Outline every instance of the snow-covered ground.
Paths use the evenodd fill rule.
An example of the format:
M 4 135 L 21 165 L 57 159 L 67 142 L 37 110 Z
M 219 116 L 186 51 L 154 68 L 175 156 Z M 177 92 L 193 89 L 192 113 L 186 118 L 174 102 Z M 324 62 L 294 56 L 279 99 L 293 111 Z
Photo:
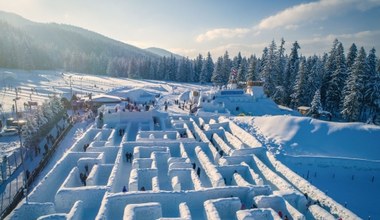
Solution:
M 330 122 L 313 119 L 306 117 L 287 116 L 241 117 L 235 117 L 234 121 L 265 143 L 269 150 L 277 154 L 277 158 L 293 170 L 342 204 L 347 204 L 347 207 L 363 218 L 371 216 L 371 220 L 380 218 L 380 212 L 377 207 L 380 202 L 380 127 L 372 125 L 360 123 L 352 123 Z
M 11 116 L 13 100 L 16 94 L 13 88 L 22 88 L 18 105 L 31 100 L 41 102 L 55 93 L 70 97 L 72 92 L 80 95 L 105 93 L 112 94 L 133 89 L 140 88 L 148 92 L 161 94 L 155 109 L 150 112 L 113 112 L 105 116 L 107 122 L 101 130 L 86 122 L 76 124 L 36 183 L 30 195 L 30 205 L 22 204 L 11 215 L 14 219 L 26 217 L 35 218 L 44 215 L 57 216 L 115 219 L 146 216 L 147 212 L 156 217 L 180 217 L 184 219 L 214 219 L 218 217 L 226 219 L 243 219 L 249 216 L 272 216 L 276 220 L 279 209 L 290 217 L 312 219 L 322 216 L 328 220 L 331 212 L 335 217 L 355 217 L 346 207 L 362 218 L 379 219 L 380 215 L 377 207 L 380 202 L 380 149 L 377 145 L 380 135 L 380 127 L 359 123 L 336 123 L 289 115 L 278 115 L 283 110 L 272 107 L 265 109 L 265 100 L 260 103 L 260 117 L 230 117 L 234 123 L 227 118 L 188 117 L 189 109 L 182 109 L 173 103 L 181 93 L 191 90 L 208 90 L 208 86 L 146 80 L 134 80 L 49 71 L 36 71 L 30 72 L 7 70 L 1 70 L 0 84 L 3 88 L 0 99 L 4 117 Z M 0 137 L 2 144 L 13 143 L 12 148 L 2 148 L 1 154 L 8 154 L 17 149 L 18 140 L 14 137 Z M 83 187 L 78 176 L 89 164 L 88 185 Z M 307 207 L 303 193 L 308 193 L 310 201 L 322 203 Z M 125 156 L 128 151 L 134 154 L 133 163 L 127 162 Z M 84 143 L 91 144 L 86 153 L 82 151 Z M 119 136 L 119 128 L 127 129 L 125 135 Z M 193 169 L 193 164 L 200 169 L 200 175 Z M 169 102 L 167 111 L 163 110 L 165 102 Z M 121 193 L 124 185 L 129 192 Z M 250 209 L 254 203 L 260 209 Z M 247 210 L 239 211 L 243 204 Z M 75 133 L 82 134 L 73 139 Z M 140 191 L 143 185 L 146 191 Z M 225 106 L 232 109 L 236 106 Z

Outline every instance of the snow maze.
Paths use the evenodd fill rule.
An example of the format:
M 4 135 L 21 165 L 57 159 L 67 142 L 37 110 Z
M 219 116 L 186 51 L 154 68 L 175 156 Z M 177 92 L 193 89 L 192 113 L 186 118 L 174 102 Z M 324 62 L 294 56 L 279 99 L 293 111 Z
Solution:
M 281 219 L 280 215 L 289 219 L 335 219 L 339 217 L 346 219 L 359 219 L 356 215 L 336 202 L 275 159 L 257 139 L 226 118 L 212 118 L 189 116 L 173 116 L 153 110 L 146 112 L 115 112 L 104 110 L 104 124 L 98 129 L 95 123 L 73 145 L 29 195 L 28 202 L 21 203 L 7 218 L 12 219 L 134 219 Z M 87 178 L 83 181 L 80 174 L 85 174 Z

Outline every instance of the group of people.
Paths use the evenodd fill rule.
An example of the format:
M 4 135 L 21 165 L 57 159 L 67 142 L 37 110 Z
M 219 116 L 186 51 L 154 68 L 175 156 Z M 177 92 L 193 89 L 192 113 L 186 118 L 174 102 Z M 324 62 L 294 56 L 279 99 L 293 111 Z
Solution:
M 278 211 L 278 214 L 281 219 L 288 220 L 289 219 L 287 215 L 286 214 L 283 218 L 283 213 L 280 211 L 282 210 Z
M 84 144 L 83 149 L 85 153 L 86 151 L 89 146 L 88 142 L 87 144 Z
M 200 167 L 197 168 L 195 163 L 193 161 L 192 166 L 195 171 L 196 168 L 196 172 L 199 177 L 200 177 L 200 173 L 201 171 Z
M 123 136 L 125 133 L 125 128 L 120 128 L 119 131 L 119 136 Z
M 124 155 L 126 156 L 126 161 L 132 163 L 133 158 L 133 154 L 128 152 Z
M 84 185 L 82 186 L 86 186 L 87 173 L 86 175 L 86 173 L 82 173 L 81 171 L 80 176 L 81 183 Z

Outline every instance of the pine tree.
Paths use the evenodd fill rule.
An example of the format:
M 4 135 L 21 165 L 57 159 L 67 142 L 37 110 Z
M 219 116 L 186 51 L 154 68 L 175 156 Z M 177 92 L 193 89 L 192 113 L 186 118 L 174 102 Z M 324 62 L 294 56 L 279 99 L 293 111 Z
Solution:
M 245 82 L 246 64 L 242 62 L 241 62 L 239 66 L 236 79 L 238 83 L 241 82 Z
M 264 80 L 264 86 L 263 84 L 264 93 L 269 97 L 270 97 L 274 94 L 275 90 L 275 81 L 277 77 L 278 73 L 278 67 L 276 61 L 278 60 L 277 57 L 277 48 L 276 44 L 273 40 L 268 50 L 268 54 L 266 58 L 265 59 L 265 64 L 264 62 L 262 73 L 261 73 Z
M 347 62 L 347 69 L 349 72 L 351 68 L 354 63 L 357 56 L 357 48 L 355 44 L 353 43 L 351 46 L 347 55 L 346 64 Z
M 342 91 L 346 80 L 346 63 L 345 59 L 343 46 L 342 43 L 338 43 L 338 44 L 335 51 L 334 51 L 332 59 L 331 59 L 334 64 L 334 70 L 331 74 L 330 80 L 328 83 L 328 87 L 326 93 L 326 109 L 332 113 L 334 114 L 340 112 L 340 105 L 342 101 L 341 98 Z
M 333 46 L 326 61 L 325 66 L 325 72 L 324 77 L 322 81 L 321 91 L 321 95 L 322 105 L 325 106 L 326 106 L 326 102 L 327 90 L 328 90 L 330 86 L 331 78 L 332 74 L 335 72 L 336 68 L 336 56 L 337 48 L 339 43 L 338 39 L 335 39 L 333 43 Z
M 368 56 L 366 60 L 367 66 L 367 73 L 365 79 L 365 104 L 367 112 L 367 117 L 372 117 L 376 112 L 377 108 L 379 108 L 380 100 L 380 76 L 376 69 L 377 65 L 376 51 L 373 47 L 370 51 Z
M 226 51 L 223 57 L 222 70 L 222 80 L 223 84 L 227 84 L 228 81 L 230 76 L 232 65 L 232 63 L 229 57 L 228 51 Z
M 215 65 L 215 66 L 211 80 L 213 84 L 218 85 L 222 85 L 226 82 L 224 82 L 223 69 L 223 57 L 219 57 Z
M 292 106 L 293 108 L 301 106 L 306 105 L 308 104 L 305 96 L 307 88 L 306 85 L 307 78 L 306 73 L 306 63 L 305 58 L 302 58 L 300 63 L 299 70 L 297 76 L 295 85 L 293 91 L 294 91 L 292 95 L 291 94 L 292 102 Z
M 206 60 L 203 62 L 202 69 L 200 77 L 200 82 L 203 83 L 211 82 L 211 77 L 213 73 L 214 69 L 214 64 L 209 51 Z
M 190 80 L 194 82 L 198 82 L 200 81 L 200 77 L 202 73 L 203 61 L 204 63 L 203 56 L 200 54 L 199 54 L 194 62 L 194 76 L 192 80 Z
M 128 78 L 135 79 L 137 79 L 139 76 L 138 68 L 138 64 L 136 60 L 134 59 L 133 58 L 130 62 L 128 72 Z
M 291 102 L 291 94 L 293 94 L 294 83 L 298 72 L 299 64 L 299 58 L 298 51 L 301 47 L 299 45 L 297 41 L 296 40 L 293 44 L 287 65 L 286 66 L 286 70 L 284 76 L 284 82 L 285 98 L 283 102 L 287 105 L 289 106 Z
M 249 62 L 249 64 L 246 77 L 246 81 L 255 81 L 259 80 L 257 74 L 257 58 L 255 56 L 251 56 L 248 62 Z
M 308 114 L 309 115 L 313 117 L 318 117 L 318 116 L 322 110 L 321 97 L 319 88 L 318 90 L 316 90 L 312 100 L 310 110 Z
M 284 78 L 286 62 L 285 53 L 285 41 L 282 37 L 280 46 L 278 50 L 278 59 L 277 63 L 278 69 L 277 78 L 276 76 L 275 82 L 276 86 L 284 86 Z
M 312 97 L 314 96 L 316 91 L 319 90 L 319 96 L 320 94 L 320 90 L 322 82 L 323 75 L 324 73 L 323 62 L 320 58 L 315 55 L 311 58 L 313 60 L 312 65 L 308 79 L 308 84 L 309 96 Z
M 356 121 L 360 120 L 362 112 L 362 108 L 364 99 L 364 81 L 366 69 L 366 55 L 365 51 L 362 46 L 353 65 L 349 74 L 348 82 L 347 87 L 348 95 L 344 96 L 343 108 L 342 112 L 343 117 L 349 121 Z

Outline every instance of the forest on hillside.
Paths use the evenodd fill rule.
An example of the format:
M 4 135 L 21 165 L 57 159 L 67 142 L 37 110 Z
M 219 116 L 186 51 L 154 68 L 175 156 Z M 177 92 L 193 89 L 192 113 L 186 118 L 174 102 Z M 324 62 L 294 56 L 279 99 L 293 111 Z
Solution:
M 240 53 L 231 58 L 227 50 L 224 55 L 213 60 L 210 52 L 206 55 L 199 54 L 195 59 L 176 56 L 160 56 L 133 46 L 119 42 L 87 30 L 68 25 L 35 23 L 13 15 L 4 15 L 12 18 L 10 22 L 0 21 L 0 67 L 30 70 L 37 69 L 54 69 L 91 74 L 98 74 L 116 77 L 127 77 L 135 79 L 149 79 L 184 82 L 212 83 L 218 85 L 227 84 L 232 77 L 243 85 L 246 81 L 264 81 L 264 92 L 277 103 L 295 109 L 300 106 L 311 106 L 310 116 L 325 110 L 332 113 L 334 118 L 350 121 L 363 121 L 374 120 L 380 113 L 380 63 L 374 48 L 367 52 L 363 47 L 359 48 L 353 43 L 346 53 L 343 44 L 336 39 L 332 44 L 331 50 L 322 55 L 306 56 L 300 55 L 301 46 L 296 40 L 287 54 L 285 50 L 285 41 L 282 39 L 278 46 L 274 40 L 265 48 L 260 56 L 252 55 L 244 58 Z

